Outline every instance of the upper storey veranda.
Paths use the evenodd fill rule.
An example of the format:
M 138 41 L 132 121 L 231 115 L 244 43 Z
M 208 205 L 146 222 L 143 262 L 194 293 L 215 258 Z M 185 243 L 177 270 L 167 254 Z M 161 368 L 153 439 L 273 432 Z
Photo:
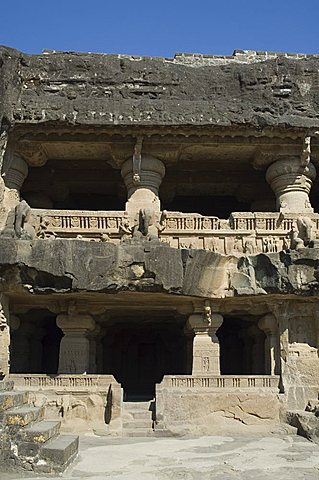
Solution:
M 315 174 L 319 164 L 319 55 L 239 51 L 228 57 L 177 53 L 174 58 L 163 58 L 65 52 L 46 52 L 40 55 L 29 55 L 0 46 L 0 118 L 1 122 L 0 161 L 5 188 L 0 201 L 0 229 L 13 222 L 10 216 L 22 198 L 28 202 L 36 219 L 34 227 L 38 237 L 54 236 L 71 237 L 84 236 L 117 242 L 124 236 L 133 234 L 139 223 L 139 213 L 147 214 L 157 236 L 173 246 L 204 248 L 225 253 L 232 252 L 275 251 L 286 248 L 291 236 L 293 244 L 309 242 L 311 229 L 313 241 L 319 236 L 319 184 Z M 302 229 L 309 231 L 300 238 Z M 14 234 L 6 228 L 6 235 Z

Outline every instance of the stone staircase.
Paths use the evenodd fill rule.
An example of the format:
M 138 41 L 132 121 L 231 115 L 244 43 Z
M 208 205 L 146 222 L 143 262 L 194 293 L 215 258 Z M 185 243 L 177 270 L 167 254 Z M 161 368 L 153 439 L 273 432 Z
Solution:
M 154 436 L 154 401 L 137 401 L 135 402 L 123 402 L 123 436 L 132 437 L 139 437 Z
M 36 407 L 28 404 L 29 392 L 14 391 L 13 382 L 0 381 L 0 462 L 2 469 L 7 471 L 20 469 L 40 473 L 62 473 L 78 453 L 78 436 L 70 435 L 60 435 L 60 421 L 44 421 L 44 407 Z

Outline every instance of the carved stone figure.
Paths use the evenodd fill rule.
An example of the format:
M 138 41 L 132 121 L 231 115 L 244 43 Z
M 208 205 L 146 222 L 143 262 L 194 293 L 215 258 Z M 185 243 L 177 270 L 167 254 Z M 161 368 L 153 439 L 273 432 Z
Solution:
M 119 230 L 122 239 L 129 238 L 132 236 L 133 229 L 130 225 L 129 219 L 127 218 L 123 218 L 119 226 Z
M 301 216 L 303 217 L 298 217 L 296 224 L 292 226 L 292 229 L 290 235 L 291 240 L 291 244 L 290 248 L 297 250 L 309 246 L 311 241 L 312 241 L 314 236 L 313 231 L 313 223 L 309 217 Z
M 30 207 L 25 200 L 21 200 L 17 205 L 14 210 L 11 210 L 8 215 L 5 227 L 2 233 L 4 237 L 14 237 L 31 240 L 35 238 L 34 220 L 32 215 L 32 211 Z
M 299 237 L 299 232 L 296 226 L 294 225 L 293 224 L 290 234 L 290 248 L 293 250 L 298 250 L 305 247 L 303 239 Z
M 312 239 L 313 241 L 313 223 L 309 217 L 304 216 L 300 216 L 297 220 L 297 225 L 299 233 L 299 237 L 303 239 L 305 247 L 306 245 L 307 247 Z

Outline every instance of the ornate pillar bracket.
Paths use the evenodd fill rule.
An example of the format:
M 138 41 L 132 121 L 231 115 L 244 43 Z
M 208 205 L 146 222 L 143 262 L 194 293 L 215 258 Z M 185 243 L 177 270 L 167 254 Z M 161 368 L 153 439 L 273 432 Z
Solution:
M 142 154 L 141 150 L 142 146 L 142 139 L 138 139 L 135 148 L 133 157 L 125 161 L 121 169 L 121 174 L 124 180 L 128 194 L 128 200 L 126 204 L 126 210 L 131 221 L 136 220 L 138 215 L 141 210 L 149 210 L 159 215 L 160 210 L 159 189 L 160 185 L 165 174 L 165 166 L 160 160 L 150 155 Z
M 60 345 L 59 362 L 58 373 L 73 374 L 83 374 L 88 372 L 90 367 L 90 343 L 88 337 L 89 332 L 94 330 L 95 326 L 95 322 L 91 315 L 78 313 L 75 311 L 69 314 L 61 314 L 57 316 L 56 322 L 58 327 L 63 331 L 64 335 L 61 341 Z
M 276 318 L 273 314 L 269 313 L 264 316 L 260 319 L 258 323 L 258 327 L 265 332 L 267 339 L 267 345 L 265 349 L 265 359 L 266 367 L 271 375 L 277 374 L 278 368 L 277 363 L 278 365 L 278 322 Z
M 276 200 L 277 210 L 284 213 L 313 213 L 313 209 L 310 203 L 309 194 L 313 181 L 316 176 L 316 169 L 312 163 L 306 159 L 307 145 L 305 146 L 306 152 L 302 158 L 298 157 L 283 157 L 277 160 L 269 166 L 266 172 L 266 180 L 270 185 L 276 196 Z
M 219 327 L 222 325 L 223 319 L 222 315 L 215 313 L 212 314 L 210 309 L 207 304 L 205 307 L 204 313 L 195 313 L 189 316 L 187 324 L 188 328 L 194 332 L 193 351 L 192 374 L 195 375 L 206 375 L 204 374 L 220 375 L 220 361 L 219 342 L 216 333 Z

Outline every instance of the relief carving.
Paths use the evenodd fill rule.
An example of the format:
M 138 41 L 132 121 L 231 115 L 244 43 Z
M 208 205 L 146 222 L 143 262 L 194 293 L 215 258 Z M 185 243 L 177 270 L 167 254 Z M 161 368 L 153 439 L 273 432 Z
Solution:
M 96 213 L 91 216 L 86 213 L 75 215 L 71 210 L 62 215 L 50 215 L 48 211 L 42 216 L 39 210 L 34 213 L 38 216 L 37 226 L 37 237 L 45 239 L 61 235 L 66 236 L 68 231 L 73 239 L 72 230 L 81 229 L 81 239 L 87 240 L 116 242 L 126 238 L 137 237 L 157 238 L 175 248 L 188 249 L 198 248 L 222 254 L 251 255 L 258 253 L 276 253 L 282 250 L 305 248 L 305 246 L 316 247 L 317 243 L 316 237 L 317 233 L 316 221 L 319 225 L 319 214 L 312 214 L 301 216 L 275 213 L 255 214 L 250 212 L 244 213 L 234 213 L 228 220 L 215 217 L 209 217 L 172 212 L 174 216 L 165 210 L 160 213 L 152 208 L 140 208 L 135 223 L 121 211 L 117 217 L 113 212 L 104 212 L 102 217 Z M 174 230 L 174 235 L 170 236 L 170 230 Z M 16 221 L 11 219 L 11 223 Z

